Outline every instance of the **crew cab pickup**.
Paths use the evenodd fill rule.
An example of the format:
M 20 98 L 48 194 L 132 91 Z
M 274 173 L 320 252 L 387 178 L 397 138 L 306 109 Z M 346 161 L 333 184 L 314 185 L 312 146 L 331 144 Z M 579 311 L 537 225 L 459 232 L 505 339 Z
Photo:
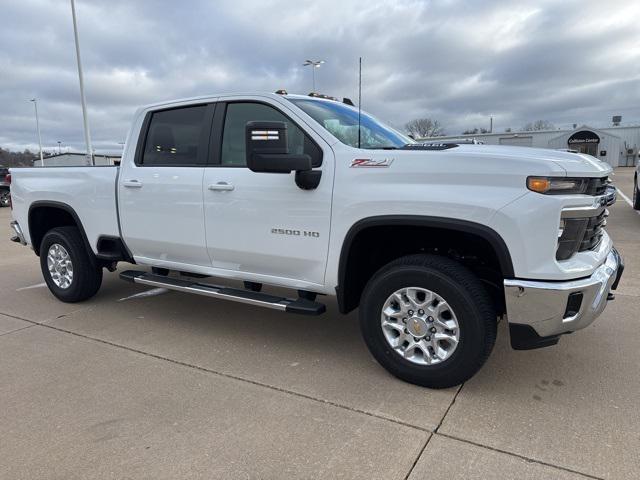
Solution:
M 136 111 L 119 167 L 62 167 L 13 169 L 11 190 L 14 240 L 34 249 L 50 292 L 65 303 L 87 300 L 98 292 L 104 268 L 113 271 L 119 262 L 135 263 L 141 268 L 121 272 L 123 280 L 298 314 L 322 314 L 326 297 L 336 297 L 338 310 L 344 314 L 358 308 L 362 334 L 373 356 L 393 375 L 413 383 L 438 389 L 459 384 L 477 372 L 493 349 L 499 319 L 507 318 L 513 348 L 527 349 L 556 344 L 560 335 L 587 327 L 603 310 L 621 276 L 623 264 L 606 231 L 606 183 L 611 167 L 586 155 L 538 149 L 501 146 L 417 143 L 343 100 L 280 93 L 208 96 L 147 106 Z M 284 287 L 291 292 L 286 298 L 262 292 L 263 285 Z M 244 280 L 244 288 L 229 288 L 224 280 Z

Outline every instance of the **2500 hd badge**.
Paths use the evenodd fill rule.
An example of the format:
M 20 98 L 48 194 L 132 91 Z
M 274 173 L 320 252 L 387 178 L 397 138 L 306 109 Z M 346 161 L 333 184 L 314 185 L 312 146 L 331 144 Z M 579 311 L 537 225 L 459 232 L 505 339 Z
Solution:
M 272 234 L 283 235 L 296 236 L 300 236 L 316 238 L 320 238 L 320 233 L 315 231 L 304 231 L 292 229 L 272 228 L 271 231 Z

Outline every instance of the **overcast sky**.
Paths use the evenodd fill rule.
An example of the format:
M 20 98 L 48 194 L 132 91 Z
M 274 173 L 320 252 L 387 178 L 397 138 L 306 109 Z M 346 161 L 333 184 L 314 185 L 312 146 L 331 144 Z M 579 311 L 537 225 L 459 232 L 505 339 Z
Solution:
M 306 58 L 327 60 L 317 72 L 317 91 L 357 99 L 357 61 L 363 56 L 363 108 L 398 127 L 417 116 L 439 119 L 449 134 L 458 134 L 467 128 L 488 126 L 490 114 L 494 116 L 494 131 L 517 128 L 532 120 L 545 119 L 565 128 L 573 123 L 606 126 L 613 114 L 622 114 L 624 123 L 640 123 L 640 2 L 636 0 L 483 1 L 332 1 L 97 0 L 76 0 L 91 131 L 96 149 L 112 149 L 124 140 L 133 111 L 140 105 L 168 99 L 232 91 L 273 91 L 281 87 L 298 94 L 311 91 L 311 71 L 301 65 Z M 83 147 L 82 122 L 70 6 L 67 0 L 1 0 L 0 5 L 0 146 L 13 149 L 37 146 L 33 105 L 28 99 L 38 97 L 43 145 Z

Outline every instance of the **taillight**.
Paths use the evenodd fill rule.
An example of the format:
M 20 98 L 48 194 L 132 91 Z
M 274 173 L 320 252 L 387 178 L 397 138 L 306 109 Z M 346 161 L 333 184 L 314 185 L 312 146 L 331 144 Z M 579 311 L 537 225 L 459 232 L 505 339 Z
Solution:
M 9 187 L 10 189 L 11 183 L 11 175 L 12 174 L 8 173 L 5 178 L 6 183 L 10 186 Z M 11 192 L 9 189 L 9 205 L 11 210 L 12 210 L 12 205 Z

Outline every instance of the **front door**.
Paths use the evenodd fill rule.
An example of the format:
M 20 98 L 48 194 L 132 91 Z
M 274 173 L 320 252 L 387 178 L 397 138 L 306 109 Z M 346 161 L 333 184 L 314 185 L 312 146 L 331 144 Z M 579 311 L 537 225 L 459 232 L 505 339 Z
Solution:
M 263 275 L 282 278 L 281 284 L 304 286 L 311 284 L 323 285 L 329 238 L 334 162 L 332 150 L 321 138 L 313 133 L 306 133 L 294 122 L 295 113 L 264 102 L 242 100 L 217 104 L 212 137 L 218 139 L 211 159 L 217 165 L 206 169 L 203 184 L 207 246 L 214 268 L 252 275 L 251 279 Z M 255 173 L 246 168 L 245 127 L 248 121 L 287 121 L 288 146 L 291 153 L 307 153 L 312 157 L 314 169 L 322 170 L 321 182 L 315 190 L 303 190 L 296 185 L 293 174 Z
M 123 165 L 119 180 L 119 209 L 123 236 L 136 261 L 140 263 L 179 269 L 181 265 L 198 265 L 210 268 L 210 260 L 206 248 L 202 194 L 202 182 L 204 174 L 214 105 L 192 105 L 185 107 L 149 112 L 140 135 L 144 137 L 144 144 L 136 156 L 135 163 Z

